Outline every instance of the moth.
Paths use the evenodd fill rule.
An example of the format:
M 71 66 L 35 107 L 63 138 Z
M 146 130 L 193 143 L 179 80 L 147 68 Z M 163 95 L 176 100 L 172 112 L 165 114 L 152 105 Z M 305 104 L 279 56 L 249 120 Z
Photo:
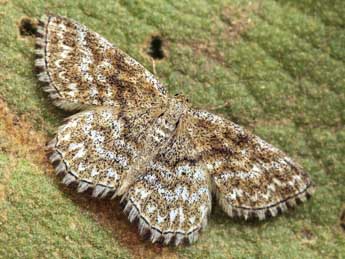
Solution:
M 137 221 L 140 235 L 146 235 L 154 242 L 177 245 L 196 241 L 201 230 L 205 228 L 211 211 L 212 195 L 228 216 L 247 219 L 256 218 L 260 220 L 275 216 L 309 197 L 313 191 L 311 179 L 303 169 L 283 152 L 236 124 L 220 116 L 193 108 L 183 95 L 169 96 L 164 86 L 143 66 L 95 32 L 68 18 L 50 15 L 42 17 L 38 25 L 36 41 L 36 56 L 35 65 L 38 71 L 38 80 L 44 83 L 43 90 L 48 93 L 54 105 L 64 110 L 76 112 L 57 131 L 56 135 L 47 147 L 51 150 L 50 160 L 58 174 L 63 175 L 63 183 L 68 185 L 74 182 L 79 193 L 91 189 L 93 197 L 120 197 L 130 221 Z

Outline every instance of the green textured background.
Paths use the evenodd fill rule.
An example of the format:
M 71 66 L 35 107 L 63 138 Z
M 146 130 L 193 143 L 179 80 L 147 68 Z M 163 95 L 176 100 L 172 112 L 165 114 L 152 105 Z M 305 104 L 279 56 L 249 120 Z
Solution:
M 341 214 L 345 206 L 345 128 L 345 1 L 308 0 L 224 1 L 80 1 L 0 0 L 0 258 L 101 258 L 110 257 L 129 258 L 133 257 L 150 258 L 157 257 L 174 258 L 178 257 L 199 258 L 326 258 L 345 257 L 345 232 L 342 226 Z M 71 17 L 98 32 L 142 63 L 151 71 L 155 68 L 157 77 L 166 84 L 171 94 L 184 93 L 195 106 L 214 111 L 250 129 L 263 138 L 284 150 L 302 164 L 311 175 L 317 187 L 314 198 L 302 206 L 275 219 L 259 223 L 249 223 L 228 218 L 218 207 L 214 206 L 208 227 L 197 243 L 191 246 L 166 248 L 143 241 L 138 237 L 135 226 L 130 225 L 121 212 L 117 202 L 90 200 L 87 195 L 77 195 L 72 189 L 61 186 L 44 157 L 44 144 L 51 136 L 66 114 L 53 107 L 39 87 L 34 75 L 34 38 L 18 33 L 22 17 L 39 18 L 45 11 Z M 160 35 L 164 42 L 165 59 L 155 62 L 146 54 L 152 35 Z

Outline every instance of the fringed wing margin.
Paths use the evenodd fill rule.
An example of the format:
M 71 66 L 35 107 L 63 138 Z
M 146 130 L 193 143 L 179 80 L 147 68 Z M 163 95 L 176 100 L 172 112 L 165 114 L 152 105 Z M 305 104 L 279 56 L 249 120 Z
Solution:
M 260 138 L 252 134 L 236 124 L 226 120 L 220 117 L 207 112 L 193 111 L 191 120 L 196 143 L 202 143 L 200 155 L 207 166 L 212 179 L 213 191 L 217 198 L 220 205 L 227 214 L 231 217 L 241 217 L 245 219 L 256 218 L 261 220 L 269 216 L 276 216 L 279 212 L 283 212 L 310 197 L 314 189 L 309 175 L 303 170 L 301 166 L 294 161 L 283 152 L 269 144 Z
M 162 148 L 149 164 L 146 169 L 131 187 L 123 199 L 126 203 L 125 210 L 129 217 L 130 221 L 138 221 L 139 230 L 142 235 L 148 234 L 152 242 L 160 242 L 166 244 L 173 244 L 178 245 L 182 243 L 194 243 L 198 238 L 200 231 L 206 227 L 208 216 L 211 210 L 211 189 L 210 178 L 206 168 L 198 164 L 194 151 L 192 143 L 192 137 L 188 134 L 179 134 L 179 127 L 176 133 Z
M 113 197 L 117 196 L 117 190 L 126 178 L 126 172 L 132 169 L 133 165 L 138 157 L 138 151 L 137 144 L 134 138 L 126 138 L 127 131 L 135 128 L 139 131 L 146 128 L 146 120 L 142 121 L 138 117 L 145 117 L 141 114 L 124 119 L 119 112 L 111 108 L 104 107 L 89 111 L 84 111 L 70 117 L 64 125 L 59 128 L 55 137 L 48 145 L 50 153 L 50 161 L 55 168 L 57 174 L 61 174 L 63 178 L 62 182 L 67 185 L 74 183 L 77 184 L 78 192 L 83 192 L 91 188 L 93 197 L 105 197 L 109 194 L 113 194 Z

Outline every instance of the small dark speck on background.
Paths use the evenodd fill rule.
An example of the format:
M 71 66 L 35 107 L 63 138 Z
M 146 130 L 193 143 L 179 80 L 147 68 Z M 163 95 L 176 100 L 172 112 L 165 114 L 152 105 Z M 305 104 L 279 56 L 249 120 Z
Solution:
M 303 229 L 302 229 L 301 233 L 303 238 L 307 240 L 311 240 L 315 238 L 313 237 L 315 237 L 313 233 L 310 229 L 305 228 Z
M 148 54 L 154 59 L 162 60 L 165 56 L 163 49 L 163 41 L 161 37 L 159 36 L 153 36 L 150 42 L 150 45 L 148 49 Z
M 36 34 L 37 28 L 35 23 L 32 19 L 28 18 L 22 18 L 20 22 L 19 29 L 21 37 L 22 36 L 34 36 Z

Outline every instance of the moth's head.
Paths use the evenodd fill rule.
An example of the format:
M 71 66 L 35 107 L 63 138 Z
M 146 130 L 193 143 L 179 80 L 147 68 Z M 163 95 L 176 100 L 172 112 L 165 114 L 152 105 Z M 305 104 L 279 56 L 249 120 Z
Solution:
M 170 107 L 176 114 L 181 114 L 186 112 L 189 108 L 188 102 L 189 103 L 188 99 L 184 96 L 180 94 L 175 94 L 174 97 L 169 99 Z
M 189 99 L 184 96 L 184 95 L 177 93 L 176 95 L 175 93 L 174 99 L 179 102 L 186 104 L 189 103 Z

